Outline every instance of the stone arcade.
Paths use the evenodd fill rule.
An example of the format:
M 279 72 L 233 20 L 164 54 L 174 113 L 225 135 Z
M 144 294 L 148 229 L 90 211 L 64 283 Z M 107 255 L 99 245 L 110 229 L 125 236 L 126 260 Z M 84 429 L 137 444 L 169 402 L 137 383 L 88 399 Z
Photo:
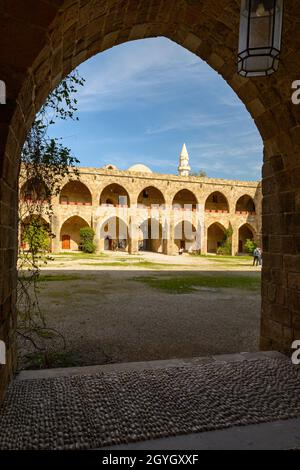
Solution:
M 107 165 L 103 168 L 79 168 L 80 176 L 67 179 L 63 182 L 60 194 L 52 199 L 54 213 L 50 220 L 46 213 L 43 220 L 55 235 L 51 245 L 52 252 L 80 249 L 80 228 L 90 226 L 95 229 L 97 250 L 122 250 L 134 253 L 143 250 L 177 255 L 180 249 L 191 252 L 216 253 L 224 238 L 225 231 L 231 226 L 233 230 L 232 243 L 232 255 L 245 253 L 245 240 L 250 239 L 260 243 L 261 221 L 261 185 L 257 182 L 229 181 L 225 180 L 190 176 L 189 156 L 185 143 L 180 154 L 179 176 L 152 173 L 145 165 L 137 164 L 124 171 L 119 170 L 113 165 Z M 26 206 L 31 200 L 44 197 L 40 187 L 40 194 L 33 182 L 27 181 L 20 186 L 20 204 Z M 21 245 L 24 228 L 30 221 L 29 217 L 22 219 L 19 231 Z

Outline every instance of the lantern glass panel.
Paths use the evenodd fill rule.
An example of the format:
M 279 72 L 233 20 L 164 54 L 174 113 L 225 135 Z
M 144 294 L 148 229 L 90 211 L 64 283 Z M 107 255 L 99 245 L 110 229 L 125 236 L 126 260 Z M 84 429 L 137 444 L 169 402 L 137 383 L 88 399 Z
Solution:
M 281 44 L 283 9 L 283 0 L 241 0 L 241 7 L 240 32 L 238 70 L 241 75 L 246 76 L 252 76 L 269 75 L 275 71 L 278 67 Z

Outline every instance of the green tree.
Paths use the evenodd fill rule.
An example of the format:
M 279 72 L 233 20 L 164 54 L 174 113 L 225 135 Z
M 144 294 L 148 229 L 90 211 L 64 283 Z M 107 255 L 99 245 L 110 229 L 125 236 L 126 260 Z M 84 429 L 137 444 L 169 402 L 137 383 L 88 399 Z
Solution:
M 82 244 L 82 251 L 86 253 L 94 253 L 96 250 L 96 246 L 94 243 L 95 232 L 92 228 L 88 227 L 83 227 L 85 228 L 80 229 L 80 237 Z
M 24 198 L 19 204 L 19 220 L 20 224 L 26 218 L 37 220 L 47 215 L 50 220 L 53 213 L 51 197 L 59 193 L 61 188 L 61 184 L 65 176 L 72 175 L 78 176 L 76 166 L 79 161 L 73 156 L 71 150 L 63 144 L 62 139 L 49 137 L 49 129 L 59 120 L 79 120 L 76 115 L 77 107 L 76 92 L 85 83 L 75 70 L 62 81 L 49 96 L 37 115 L 33 124 L 28 133 L 21 155 L 20 187 L 24 187 L 27 182 L 32 181 L 31 188 L 35 193 L 37 197 Z M 43 367 L 53 366 L 51 359 L 53 352 L 65 347 L 65 339 L 61 333 L 47 326 L 44 315 L 40 307 L 38 295 L 38 285 L 41 263 L 48 263 L 51 259 L 47 252 L 50 238 L 54 236 L 49 230 L 46 238 L 46 230 L 34 222 L 25 231 L 25 241 L 30 245 L 30 250 L 25 250 L 20 247 L 20 255 L 18 261 L 19 274 L 17 295 L 18 321 L 17 332 L 25 349 L 29 341 L 42 359 L 41 363 Z M 39 188 L 43 188 L 41 198 L 39 194 Z
M 190 176 L 201 177 L 207 177 L 207 174 L 205 170 L 203 169 L 202 169 L 197 172 L 192 172 L 191 171 Z
M 49 230 L 47 228 L 43 223 L 37 220 L 38 221 L 32 221 L 27 225 L 25 226 L 24 231 L 24 235 L 23 239 L 26 244 L 27 242 L 29 246 L 29 250 L 35 255 L 39 252 L 44 252 L 48 251 L 50 242 Z
M 217 254 L 222 255 L 231 255 L 232 253 L 232 240 L 233 230 L 231 225 L 230 223 L 228 229 L 225 230 L 224 237 L 220 247 L 218 248 L 217 253 Z
M 257 246 L 257 244 L 251 239 L 247 239 L 244 245 L 245 250 L 248 254 L 252 255 L 254 251 Z

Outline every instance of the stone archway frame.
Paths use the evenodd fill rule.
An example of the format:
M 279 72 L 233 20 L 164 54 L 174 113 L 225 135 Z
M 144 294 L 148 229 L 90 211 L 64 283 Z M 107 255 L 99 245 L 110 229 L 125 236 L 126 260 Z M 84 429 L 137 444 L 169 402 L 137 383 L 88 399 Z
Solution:
M 0 208 L 1 234 L 5 256 L 2 264 L 5 271 L 5 289 L 1 289 L 0 301 L 3 306 L 3 332 L 9 331 L 15 311 L 15 282 L 16 278 L 15 257 L 17 242 L 17 221 L 7 217 L 8 213 L 16 214 L 18 198 L 18 163 L 23 142 L 36 113 L 51 90 L 75 67 L 95 54 L 126 41 L 161 36 L 171 39 L 203 59 L 225 79 L 242 101 L 253 118 L 264 142 L 263 189 L 263 240 L 264 264 L 262 273 L 263 293 L 261 348 L 289 351 L 292 340 L 299 337 L 300 329 L 296 320 L 299 316 L 299 286 L 292 280 L 300 274 L 299 253 L 297 241 L 300 175 L 299 164 L 300 138 L 300 108 L 291 103 L 291 86 L 293 81 L 299 79 L 300 53 L 298 46 L 300 35 L 298 25 L 300 14 L 292 2 L 286 2 L 280 71 L 267 79 L 263 78 L 244 79 L 236 74 L 236 62 L 239 25 L 239 2 L 231 2 L 224 7 L 223 1 L 164 0 L 159 2 L 140 0 L 91 1 L 82 3 L 71 0 L 63 0 L 47 3 L 36 0 L 34 20 L 23 10 L 21 4 L 15 8 L 12 3 L 6 2 L 1 20 L 8 35 L 4 34 L 0 60 L 0 76 L 6 82 L 7 104 L 0 117 L 0 151 L 2 155 L 0 170 L 1 193 L 6 195 Z M 9 341 L 5 374 L 0 374 L 6 384 L 14 367 L 14 345 Z M 279 317 L 277 313 L 280 309 L 284 314 Z M 288 291 L 289 303 L 281 299 L 287 298 Z

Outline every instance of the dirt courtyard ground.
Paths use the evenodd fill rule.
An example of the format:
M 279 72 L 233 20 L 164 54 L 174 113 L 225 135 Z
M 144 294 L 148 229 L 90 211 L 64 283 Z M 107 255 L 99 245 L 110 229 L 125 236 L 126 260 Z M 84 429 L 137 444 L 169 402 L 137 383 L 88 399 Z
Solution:
M 39 287 L 40 304 L 48 325 L 61 331 L 66 338 L 66 350 L 57 350 L 53 366 L 83 365 L 190 357 L 258 350 L 260 311 L 260 268 L 253 268 L 251 258 L 243 257 L 231 258 L 212 256 L 204 257 L 187 255 L 172 257 L 151 253 L 142 253 L 138 256 L 131 256 L 124 253 L 106 253 L 98 256 L 73 253 L 66 253 L 56 256 L 42 271 Z M 23 363 L 23 367 L 39 367 L 31 358 L 29 362 Z

